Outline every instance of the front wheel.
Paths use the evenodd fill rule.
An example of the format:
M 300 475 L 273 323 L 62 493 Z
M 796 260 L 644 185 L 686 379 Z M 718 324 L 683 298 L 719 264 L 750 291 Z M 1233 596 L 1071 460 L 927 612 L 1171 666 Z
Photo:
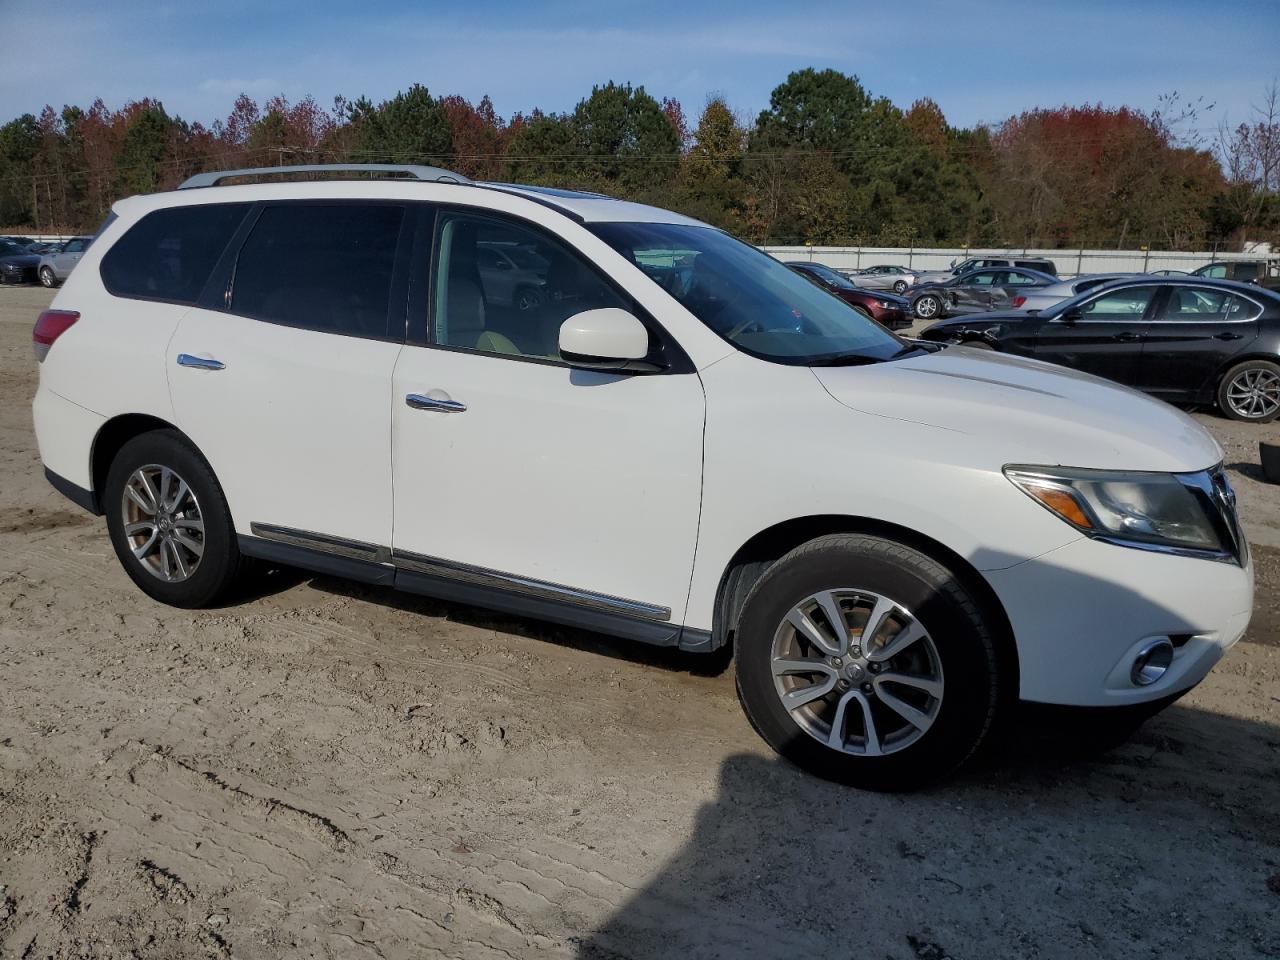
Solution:
M 1004 683 L 992 630 L 978 604 L 947 568 L 909 547 L 880 537 L 843 534 L 819 538 L 799 547 L 774 564 L 756 584 L 743 605 L 735 658 L 738 696 L 755 729 L 779 753 L 816 775 L 860 787 L 879 790 L 909 789 L 951 773 L 975 752 L 993 724 Z
M 57 286 L 57 280 L 51 268 L 47 266 L 42 266 L 39 271 L 39 280 L 42 285 L 47 288 L 51 288 Z
M 1280 365 L 1264 360 L 1250 360 L 1236 365 L 1224 375 L 1218 389 L 1218 405 L 1225 415 L 1234 420 L 1268 424 L 1280 414 Z
M 913 305 L 913 311 L 918 319 L 929 320 L 937 318 L 942 313 L 942 302 L 939 297 L 930 294 L 919 297 Z
M 152 598 L 172 606 L 194 608 L 211 605 L 237 581 L 241 562 L 235 532 L 221 487 L 208 464 L 181 434 L 170 429 L 144 433 L 127 442 L 115 457 L 108 472 L 103 501 L 110 536 L 120 562 L 134 583 Z

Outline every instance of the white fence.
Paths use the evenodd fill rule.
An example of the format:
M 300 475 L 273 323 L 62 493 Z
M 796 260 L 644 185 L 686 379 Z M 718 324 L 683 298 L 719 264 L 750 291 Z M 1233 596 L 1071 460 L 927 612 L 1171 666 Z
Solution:
M 917 248 L 794 246 L 763 246 L 763 250 L 782 260 L 808 260 L 839 269 L 854 269 L 881 264 L 893 264 L 921 270 L 944 270 L 968 257 L 996 257 L 1010 259 L 1047 259 L 1054 262 L 1061 277 L 1090 273 L 1127 272 L 1150 272 L 1169 269 L 1189 272 L 1212 261 L 1251 260 L 1274 255 L 1264 248 L 1255 253 L 1229 253 L 1209 251 L 1161 251 L 1082 249 Z

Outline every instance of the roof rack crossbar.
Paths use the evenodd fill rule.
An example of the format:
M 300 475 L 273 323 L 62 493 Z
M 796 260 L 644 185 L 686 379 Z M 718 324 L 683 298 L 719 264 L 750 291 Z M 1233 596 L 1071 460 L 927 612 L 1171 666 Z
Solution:
M 467 177 L 449 170 L 432 166 L 403 164 L 310 164 L 238 169 L 197 174 L 182 182 L 178 189 L 189 189 L 216 186 L 226 180 L 239 177 L 307 173 L 392 173 L 401 174 L 403 179 L 464 184 L 472 183 Z

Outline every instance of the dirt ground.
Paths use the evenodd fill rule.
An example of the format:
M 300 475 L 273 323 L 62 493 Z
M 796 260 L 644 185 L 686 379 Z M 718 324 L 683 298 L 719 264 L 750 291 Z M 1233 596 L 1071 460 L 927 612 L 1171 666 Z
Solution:
M 999 756 L 951 783 L 909 797 L 857 793 L 806 776 L 770 755 L 737 708 L 730 666 L 310 575 L 277 573 L 228 608 L 193 613 L 159 606 L 135 590 L 115 562 L 103 525 L 49 489 L 40 472 L 28 407 L 36 383 L 28 330 L 47 293 L 0 287 L 0 957 L 546 957 L 627 958 L 793 956 L 925 960 L 1008 957 L 1280 957 L 1280 488 L 1265 486 L 1257 469 L 1257 439 L 1280 440 L 1280 427 L 1245 427 L 1198 415 L 1223 441 L 1258 560 L 1258 598 L 1251 632 L 1198 688 L 1112 753 L 1083 758 L 1026 729 Z

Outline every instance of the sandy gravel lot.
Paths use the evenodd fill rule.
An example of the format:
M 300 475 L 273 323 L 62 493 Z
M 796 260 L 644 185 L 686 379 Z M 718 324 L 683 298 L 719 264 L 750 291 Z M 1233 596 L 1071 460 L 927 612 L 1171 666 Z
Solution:
M 28 330 L 47 293 L 0 288 L 0 957 L 547 957 L 628 958 L 786 956 L 928 960 L 1006 957 L 1211 958 L 1280 956 L 1280 488 L 1263 485 L 1256 469 L 1256 439 L 1280 440 L 1280 427 L 1239 428 L 1207 413 L 1201 419 L 1224 440 L 1260 568 L 1253 628 L 1203 685 L 1113 753 L 1081 759 L 1045 731 L 1026 730 L 996 759 L 953 783 L 913 796 L 881 796 L 835 788 L 774 759 L 741 717 L 727 663 L 671 655 L 560 629 L 307 575 L 278 572 L 233 606 L 196 613 L 160 607 L 133 589 L 113 558 L 103 524 L 63 501 L 40 476 L 28 409 L 35 382 Z

